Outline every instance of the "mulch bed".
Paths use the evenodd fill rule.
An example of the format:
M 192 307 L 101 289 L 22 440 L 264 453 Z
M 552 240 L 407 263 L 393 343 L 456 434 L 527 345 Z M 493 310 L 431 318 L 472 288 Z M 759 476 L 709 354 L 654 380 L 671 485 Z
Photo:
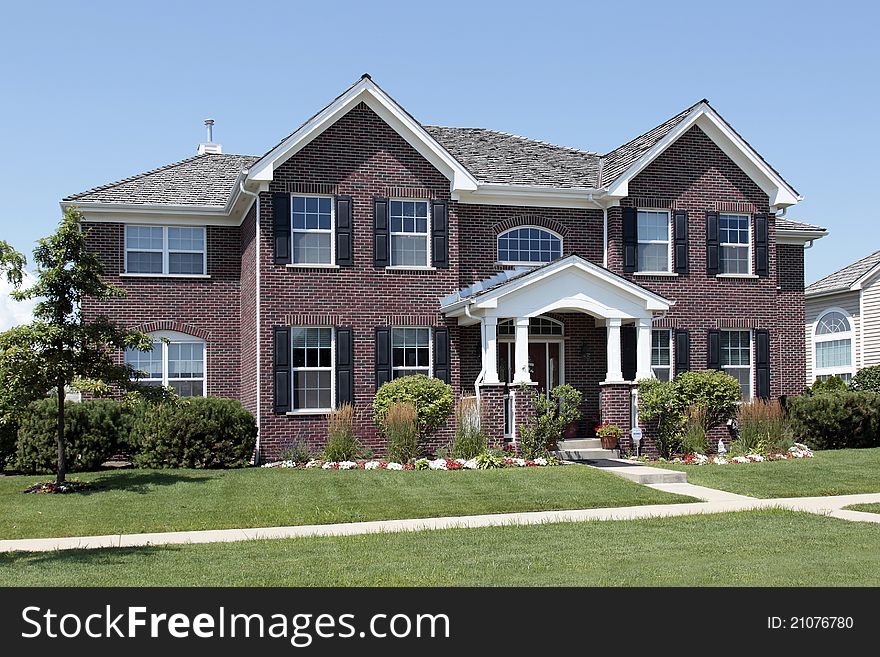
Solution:
M 91 491 L 96 490 L 98 487 L 92 483 L 73 480 L 59 484 L 55 482 L 40 482 L 29 487 L 22 492 L 25 494 L 33 493 L 56 494 L 61 494 Z

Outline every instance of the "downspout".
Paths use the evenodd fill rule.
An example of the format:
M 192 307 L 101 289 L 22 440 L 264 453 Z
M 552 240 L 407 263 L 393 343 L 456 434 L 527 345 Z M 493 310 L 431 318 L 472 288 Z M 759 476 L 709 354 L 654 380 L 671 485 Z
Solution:
M 255 465 L 260 465 L 261 447 L 261 338 L 261 316 L 260 293 L 261 272 L 260 253 L 261 249 L 260 214 L 260 195 L 249 191 L 244 188 L 244 181 L 239 181 L 239 188 L 241 193 L 254 199 L 255 209 L 255 292 L 256 299 L 255 308 L 256 354 L 256 422 L 258 431 L 255 452 Z
M 481 363 L 482 367 L 474 383 L 475 395 L 479 404 L 480 393 L 479 392 L 480 385 L 484 378 L 486 373 L 484 360 L 482 357 L 482 352 L 485 347 L 485 325 L 483 319 L 480 317 L 481 337 Z M 477 319 L 470 313 L 470 306 L 474 303 L 472 302 L 465 305 L 464 310 L 467 317 L 472 320 Z

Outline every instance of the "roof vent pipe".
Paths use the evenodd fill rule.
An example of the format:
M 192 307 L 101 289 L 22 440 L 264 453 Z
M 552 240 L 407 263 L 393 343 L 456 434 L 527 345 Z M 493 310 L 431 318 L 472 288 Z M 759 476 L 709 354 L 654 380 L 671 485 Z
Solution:
M 213 138 L 213 127 L 215 123 L 214 119 L 208 118 L 210 119 L 205 119 L 204 124 L 207 131 L 207 143 L 198 144 L 198 154 L 222 154 L 222 144 L 214 143 Z

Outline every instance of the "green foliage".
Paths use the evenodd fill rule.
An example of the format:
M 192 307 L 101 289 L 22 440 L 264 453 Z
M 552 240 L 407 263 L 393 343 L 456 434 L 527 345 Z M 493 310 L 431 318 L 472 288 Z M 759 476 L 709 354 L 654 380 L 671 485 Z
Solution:
M 741 450 L 744 455 L 755 453 L 765 455 L 769 453 L 785 452 L 794 442 L 791 436 L 788 419 L 782 407 L 778 401 L 771 401 L 756 399 L 741 404 L 738 410 L 737 417 L 738 436 L 734 442 L 736 449 Z
M 139 437 L 140 451 L 135 457 L 136 466 L 150 468 L 220 468 L 243 467 L 249 464 L 256 442 L 257 428 L 255 418 L 236 400 L 214 397 L 194 397 L 158 404 L 147 408 L 137 430 Z
M 673 452 L 677 451 L 681 443 L 686 421 L 686 407 L 680 399 L 673 381 L 663 381 L 653 378 L 640 381 L 638 391 L 639 415 L 642 420 L 651 421 L 656 421 L 658 426 L 658 448 L 661 456 L 668 459 Z
M 445 423 L 452 409 L 454 400 L 452 386 L 438 379 L 419 374 L 397 378 L 382 385 L 377 392 L 374 401 L 374 420 L 381 428 L 385 423 L 385 417 L 391 404 L 395 402 L 409 402 L 415 407 L 417 414 L 417 426 L 420 436 L 424 437 L 432 433 Z
M 539 391 L 532 391 L 535 411 L 535 416 L 528 424 L 519 426 L 520 440 L 524 458 L 531 459 L 541 457 L 549 450 L 555 450 L 567 425 L 580 419 L 581 415 L 579 408 L 582 400 L 582 393 L 571 385 L 560 385 L 551 389 L 549 398 Z
M 840 376 L 833 375 L 824 380 L 818 379 L 814 382 L 810 389 L 810 394 L 820 394 L 830 392 L 841 392 L 849 390 L 849 386 L 847 384 Z
M 11 464 L 15 456 L 18 426 L 18 417 L 10 416 L 6 418 L 0 416 L 0 472 Z
M 860 369 L 854 376 L 852 384 L 852 388 L 856 390 L 880 393 L 880 364 Z
M 805 443 L 815 449 L 831 449 L 876 447 L 880 446 L 880 393 L 847 391 L 799 397 L 789 400 L 789 414 L 791 429 L 795 439 Z
M 325 460 L 332 461 L 348 461 L 356 459 L 361 447 L 354 433 L 353 426 L 354 412 L 351 404 L 344 404 L 328 415 L 328 439 L 324 453 Z
M 479 469 L 483 470 L 490 469 L 503 468 L 505 464 L 504 458 L 502 455 L 487 451 L 480 454 L 475 457 L 475 460 Z
M 429 470 L 430 468 L 429 460 L 426 458 L 419 458 L 414 462 L 414 466 L 415 470 Z
M 470 459 L 485 451 L 488 445 L 486 437 L 481 428 L 481 411 L 477 397 L 462 397 L 456 408 L 456 429 L 452 447 L 452 458 Z M 439 449 L 435 455 L 440 456 Z
M 384 431 L 387 441 L 388 460 L 403 464 L 407 463 L 418 455 L 418 440 L 419 436 L 417 424 L 418 415 L 413 402 L 391 402 L 384 417 Z
M 708 446 L 705 425 L 705 409 L 696 405 L 692 405 L 688 410 L 686 421 L 682 436 L 681 447 L 681 452 L 685 454 L 690 454 L 694 453 L 705 454 Z
M 298 464 L 307 462 L 315 457 L 315 452 L 304 439 L 297 437 L 282 450 L 280 457 L 280 461 L 291 461 Z
M 20 286 L 23 280 L 24 270 L 26 264 L 26 260 L 25 256 L 14 249 L 6 242 L 0 239 L 0 273 L 5 272 L 8 283 L 15 287 Z
M 65 433 L 70 457 L 69 468 L 73 471 L 88 471 L 97 469 L 123 446 L 128 444 L 132 420 L 132 416 L 121 403 L 108 400 L 89 400 L 78 403 L 65 402 Z M 52 397 L 31 404 L 27 412 L 22 415 L 19 427 L 15 463 L 16 469 L 28 473 L 40 473 L 55 472 L 57 465 L 57 401 Z

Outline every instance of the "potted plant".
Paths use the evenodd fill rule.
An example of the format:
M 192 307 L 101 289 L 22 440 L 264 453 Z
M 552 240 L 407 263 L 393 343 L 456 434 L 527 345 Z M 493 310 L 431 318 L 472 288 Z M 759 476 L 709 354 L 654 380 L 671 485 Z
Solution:
M 579 409 L 582 399 L 582 394 L 577 389 L 570 385 L 561 385 L 554 387 L 551 391 L 551 399 L 557 403 L 557 423 L 561 431 L 562 436 L 566 439 L 572 439 L 577 437 L 580 426 L 581 413 Z
M 619 441 L 623 434 L 623 429 L 615 424 L 611 424 L 607 420 L 596 430 L 596 434 L 600 437 L 601 443 L 603 449 L 614 449 L 618 447 Z

